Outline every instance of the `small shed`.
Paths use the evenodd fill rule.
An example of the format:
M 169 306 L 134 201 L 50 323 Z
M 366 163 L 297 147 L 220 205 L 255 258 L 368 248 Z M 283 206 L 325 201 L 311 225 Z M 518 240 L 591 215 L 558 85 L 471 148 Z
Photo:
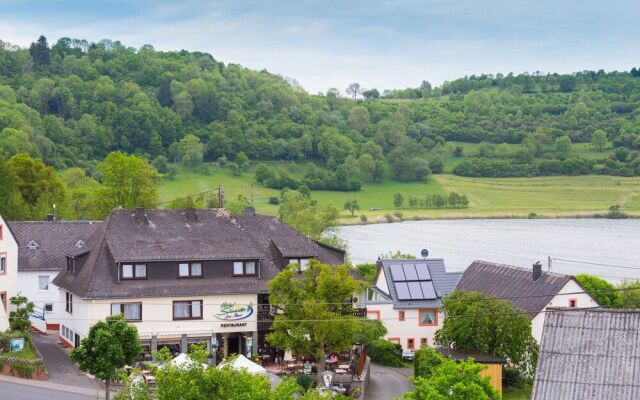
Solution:
M 477 363 L 486 365 L 486 368 L 480 373 L 484 377 L 489 377 L 491 385 L 502 394 L 502 384 L 503 366 L 507 361 L 485 353 L 468 352 L 452 349 L 437 349 L 440 353 L 457 361 L 463 361 L 472 358 Z

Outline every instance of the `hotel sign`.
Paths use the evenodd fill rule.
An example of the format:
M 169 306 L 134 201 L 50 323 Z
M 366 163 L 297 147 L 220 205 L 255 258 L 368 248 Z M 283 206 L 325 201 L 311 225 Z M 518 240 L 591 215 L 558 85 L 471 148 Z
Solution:
M 242 320 L 247 318 L 251 316 L 254 312 L 252 304 L 245 305 L 237 304 L 237 302 L 223 302 L 215 316 L 219 319 L 227 321 L 233 321 Z

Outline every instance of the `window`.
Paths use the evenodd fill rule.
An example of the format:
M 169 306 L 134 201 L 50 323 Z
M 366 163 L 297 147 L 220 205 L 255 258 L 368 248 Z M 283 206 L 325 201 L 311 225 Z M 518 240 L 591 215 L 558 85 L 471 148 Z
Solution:
M 179 263 L 179 277 L 202 277 L 202 263 L 198 262 L 191 263 Z
M 413 338 L 408 338 L 407 341 L 407 349 L 410 350 L 414 350 L 415 348 L 415 339 Z
M 421 348 L 426 347 L 428 346 L 428 342 L 427 338 L 421 338 L 420 340 L 420 344 Z
M 39 290 L 41 291 L 45 291 L 49 289 L 49 276 L 38 276 L 38 280 Z
M 73 310 L 73 296 L 71 293 L 67 292 L 66 291 L 65 309 L 68 313 L 72 314 Z
M 295 264 L 299 265 L 299 269 L 300 271 L 304 271 L 308 269 L 309 265 L 310 258 L 290 258 L 289 260 L 289 264 Z
M 53 304 L 44 304 L 44 312 L 47 313 L 52 313 L 53 311 Z
M 76 242 L 75 247 L 80 248 L 84 247 L 85 246 L 85 242 L 81 239 Z
M 569 307 L 572 308 L 576 308 L 577 306 L 577 299 L 573 298 L 574 299 L 569 299 Z
M 438 326 L 438 320 L 437 309 L 420 309 L 419 312 L 419 326 Z
M 378 310 L 367 310 L 367 318 L 369 319 L 380 320 L 380 311 Z
M 6 257 L 5 255 L 1 255 L 0 258 L 0 274 L 5 274 L 6 272 Z
M 393 343 L 400 344 L 400 338 L 398 338 L 396 337 L 392 338 L 391 337 L 387 339 L 387 341 Z
M 202 319 L 202 300 L 195 300 L 191 301 L 177 301 L 173 302 L 173 320 L 194 319 Z
M 27 244 L 27 248 L 31 250 L 36 250 L 40 247 L 39 246 L 36 242 L 32 240 Z
M 257 261 L 235 261 L 233 264 L 233 276 L 250 275 L 256 275 L 256 267 Z
M 67 272 L 72 273 L 74 272 L 74 268 L 75 262 L 74 258 L 70 257 L 68 257 L 66 258 L 67 262 Z
M 111 315 L 123 314 L 126 321 L 142 321 L 142 303 L 115 303 L 111 305 Z
M 0 292 L 0 302 L 4 306 L 5 312 L 7 309 L 7 293 L 5 292 Z
M 398 320 L 401 321 L 405 321 L 405 311 L 398 311 Z
M 121 279 L 125 280 L 128 279 L 146 279 L 146 264 L 123 264 L 121 267 Z

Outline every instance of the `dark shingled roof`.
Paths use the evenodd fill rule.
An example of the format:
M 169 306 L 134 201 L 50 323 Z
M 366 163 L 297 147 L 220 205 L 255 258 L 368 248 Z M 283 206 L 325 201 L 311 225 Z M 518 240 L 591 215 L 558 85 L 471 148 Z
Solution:
M 276 218 L 259 215 L 232 217 L 223 209 L 201 209 L 186 215 L 182 210 L 140 210 L 120 209 L 112 212 L 86 243 L 90 253 L 81 261 L 73 274 L 63 271 L 52 281 L 58 286 L 84 298 L 117 298 L 220 294 L 239 294 L 262 293 L 267 291 L 266 283 L 275 276 L 286 263 L 285 258 L 292 256 L 287 249 L 309 249 L 304 255 L 313 256 L 321 262 L 329 264 L 340 264 L 344 262 L 344 252 L 318 245 Z M 261 276 L 217 278 L 192 280 L 134 280 L 118 282 L 116 262 L 236 259 L 252 259 L 260 259 Z M 283 255 L 271 238 L 276 237 L 279 243 L 288 243 Z
M 640 311 L 624 311 L 597 309 L 563 309 L 548 311 L 545 319 L 533 390 L 532 400 L 601 400 L 605 399 L 626 400 L 640 400 Z
M 573 277 L 568 275 L 543 272 L 537 280 L 533 281 L 531 269 L 482 261 L 474 261 L 464 272 L 456 287 L 456 290 L 474 292 L 479 292 L 507 299 L 516 307 L 529 313 L 533 319 L 552 299 Z
M 18 266 L 18 271 L 62 270 L 66 268 L 66 254 L 85 251 L 87 249 L 75 247 L 79 240 L 86 242 L 99 226 L 98 222 L 76 221 L 13 221 L 8 223 L 19 245 Z M 26 247 L 32 241 L 36 242 L 39 248 L 32 250 Z
M 446 272 L 445 264 L 443 259 L 418 259 L 408 260 L 386 259 L 378 261 L 382 264 L 382 268 L 379 273 L 384 269 L 385 277 L 389 289 L 389 293 L 394 303 L 394 309 L 427 308 L 440 308 L 442 305 L 442 298 L 450 294 L 454 289 L 461 275 L 459 272 Z M 395 288 L 390 270 L 391 265 L 398 264 L 407 264 L 426 265 L 429 271 L 438 298 L 427 300 L 399 300 Z
M 457 361 L 463 361 L 468 359 L 473 358 L 475 362 L 483 364 L 504 364 L 507 362 L 505 360 L 486 353 L 473 352 L 469 352 L 460 350 L 452 349 L 440 348 L 436 350 L 440 353 Z

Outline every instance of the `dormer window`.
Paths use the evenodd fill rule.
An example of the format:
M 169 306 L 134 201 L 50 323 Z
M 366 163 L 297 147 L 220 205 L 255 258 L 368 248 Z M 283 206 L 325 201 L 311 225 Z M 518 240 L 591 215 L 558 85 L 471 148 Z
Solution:
M 256 267 L 257 263 L 254 259 L 250 261 L 234 261 L 233 266 L 233 275 L 235 276 L 256 275 Z
M 191 262 L 189 263 L 179 263 L 179 272 L 178 276 L 181 278 L 202 277 L 202 262 Z
M 39 245 L 33 240 L 27 244 L 27 248 L 31 250 L 37 250 L 39 247 Z
M 76 242 L 75 247 L 80 248 L 84 247 L 85 246 L 85 242 L 81 239 Z
M 291 264 L 298 265 L 299 267 L 299 271 L 304 271 L 308 269 L 309 265 L 310 258 L 289 258 L 288 260 L 288 264 L 291 265 Z
M 121 264 L 121 272 L 120 276 L 122 280 L 146 279 L 146 264 Z
M 67 272 L 72 273 L 74 272 L 75 266 L 75 259 L 72 257 L 67 256 Z

